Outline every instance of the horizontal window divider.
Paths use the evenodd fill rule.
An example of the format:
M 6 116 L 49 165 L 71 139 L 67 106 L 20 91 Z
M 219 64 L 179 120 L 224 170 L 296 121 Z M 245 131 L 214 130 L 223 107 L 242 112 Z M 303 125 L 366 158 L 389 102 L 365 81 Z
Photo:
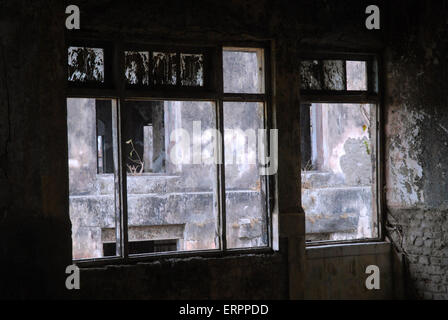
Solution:
M 126 90 L 124 93 L 123 98 L 127 100 L 142 100 L 146 99 L 155 100 L 165 100 L 174 101 L 178 100 L 193 101 L 209 101 L 216 100 L 219 98 L 218 94 L 209 92 L 196 92 L 192 91 L 188 92 L 182 92 L 176 91 L 172 92 L 168 91 L 148 91 L 138 90 L 134 91 L 130 90 Z
M 308 90 L 301 90 L 300 99 L 301 103 L 375 103 L 375 104 L 379 103 L 380 99 L 379 95 L 366 92 L 352 91 L 339 91 L 335 92 L 331 91 L 318 91 L 316 92 Z
M 267 100 L 267 95 L 265 94 L 252 94 L 232 93 L 226 93 L 222 96 L 223 101 L 236 101 L 234 102 L 242 101 L 247 102 L 245 101 L 252 102 L 263 102 Z
M 222 47 L 226 50 L 231 50 L 236 49 L 240 51 L 246 49 L 250 49 L 246 51 L 253 51 L 257 49 L 269 49 L 271 40 L 265 40 L 263 41 L 229 41 L 221 42 Z
M 82 88 L 68 87 L 67 90 L 67 98 L 80 98 L 103 99 L 118 99 L 120 95 L 117 90 L 100 88 Z
M 358 52 L 353 53 L 349 52 L 339 52 L 335 53 L 331 52 L 313 51 L 301 51 L 299 54 L 300 60 L 335 60 L 358 61 L 367 61 L 376 56 L 376 53 Z

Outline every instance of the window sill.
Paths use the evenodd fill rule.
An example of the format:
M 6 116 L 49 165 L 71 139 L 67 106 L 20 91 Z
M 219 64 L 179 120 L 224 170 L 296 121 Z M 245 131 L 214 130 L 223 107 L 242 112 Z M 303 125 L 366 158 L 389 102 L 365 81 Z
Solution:
M 357 243 L 335 244 L 329 244 L 317 246 L 309 247 L 306 248 L 306 253 L 307 259 L 315 259 L 330 258 L 350 256 L 371 255 L 387 253 L 391 252 L 391 243 L 384 241 Z
M 134 255 L 131 256 L 126 259 L 120 257 L 100 258 L 96 259 L 74 260 L 73 263 L 82 269 L 101 268 L 110 266 L 137 265 L 135 264 L 166 261 L 168 260 L 185 261 L 193 259 L 228 259 L 258 255 L 273 255 L 278 254 L 278 251 L 274 251 L 272 248 L 262 247 L 263 248 L 239 249 L 230 249 L 225 252 L 216 250 L 183 252 L 172 252 L 148 254 Z

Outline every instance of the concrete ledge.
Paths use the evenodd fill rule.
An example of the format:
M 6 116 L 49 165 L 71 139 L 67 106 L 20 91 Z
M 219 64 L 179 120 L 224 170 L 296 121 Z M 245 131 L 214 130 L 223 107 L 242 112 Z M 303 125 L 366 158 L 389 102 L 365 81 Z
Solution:
M 391 250 L 391 244 L 388 242 L 369 242 L 365 243 L 334 244 L 311 247 L 306 247 L 306 255 L 307 259 L 317 259 L 350 256 L 371 255 L 389 253 Z

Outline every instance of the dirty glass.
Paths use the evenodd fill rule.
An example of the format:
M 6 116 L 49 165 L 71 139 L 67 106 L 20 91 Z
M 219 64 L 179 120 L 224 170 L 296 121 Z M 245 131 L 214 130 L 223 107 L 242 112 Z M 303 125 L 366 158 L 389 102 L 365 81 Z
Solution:
M 72 82 L 104 82 L 104 49 L 99 48 L 79 47 L 72 47 L 74 46 L 68 48 L 68 80 Z
M 308 146 L 302 145 L 302 149 L 310 148 L 308 163 L 302 164 L 302 205 L 305 212 L 306 222 L 306 241 L 348 240 L 373 238 L 377 236 L 378 223 L 377 218 L 376 183 L 376 156 L 377 152 L 376 143 L 376 106 L 368 104 L 323 104 L 315 103 L 306 108 L 302 108 L 303 112 L 309 112 L 309 135 Z
M 262 49 L 239 49 L 227 48 L 223 50 L 223 65 L 224 87 L 224 93 L 264 93 L 264 74 L 263 51 Z
M 125 51 L 125 75 L 127 84 L 134 85 L 149 85 L 149 52 L 133 51 Z
M 114 174 L 118 161 L 116 140 L 117 142 L 116 118 L 116 104 L 114 100 L 105 100 L 81 98 L 68 98 L 67 103 L 67 127 L 68 149 L 69 187 L 69 210 L 72 227 L 73 259 L 101 258 L 107 255 L 114 256 L 118 254 L 116 250 L 107 254 L 105 252 L 105 247 L 110 243 L 116 244 L 116 220 L 118 209 L 116 184 L 117 178 Z M 102 140 L 101 146 L 97 143 Z
M 217 230 L 218 214 L 217 181 L 217 168 L 215 160 L 215 152 L 217 145 L 215 105 L 211 102 L 185 101 L 125 101 L 122 132 L 125 143 L 123 150 L 126 160 L 129 254 L 139 254 L 166 251 L 185 251 L 211 249 L 219 249 L 219 234 Z
M 318 60 L 305 60 L 300 62 L 300 72 L 299 70 L 301 85 L 301 89 L 305 89 L 316 90 L 322 89 L 321 82 L 321 65 Z
M 323 89 L 330 90 L 345 90 L 345 66 L 343 60 L 322 60 L 323 76 Z
M 366 61 L 346 61 L 347 79 L 347 90 L 354 90 L 367 91 L 367 82 Z
M 204 58 L 202 54 L 187 54 L 181 53 L 181 68 L 180 72 L 181 84 L 183 86 L 204 86 Z
M 153 52 L 153 81 L 155 85 L 175 85 L 177 80 L 177 53 L 157 52 Z
M 265 154 L 259 150 L 265 146 L 259 138 L 259 130 L 264 128 L 264 104 L 253 102 L 224 102 L 224 132 L 225 154 L 226 202 L 227 248 L 259 247 L 268 245 L 267 230 L 266 185 L 264 176 L 260 175 L 260 168 L 264 163 L 259 154 Z

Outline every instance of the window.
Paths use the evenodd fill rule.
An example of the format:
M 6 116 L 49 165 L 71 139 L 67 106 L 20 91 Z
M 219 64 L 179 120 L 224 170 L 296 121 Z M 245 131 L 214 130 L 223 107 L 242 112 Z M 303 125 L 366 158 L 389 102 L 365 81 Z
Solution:
M 69 48 L 69 96 L 67 104 L 70 219 L 72 224 L 73 260 L 88 262 L 105 259 L 129 259 L 166 252 L 221 251 L 236 249 L 269 248 L 272 243 L 269 177 L 264 169 L 269 167 L 270 134 L 265 134 L 269 121 L 265 58 L 266 48 L 245 48 L 214 46 L 198 48 L 143 46 L 130 45 L 120 49 L 114 44 L 91 46 L 79 42 Z M 85 55 L 82 59 L 73 54 L 74 49 Z
M 379 218 L 380 202 L 378 188 L 380 175 L 378 166 L 379 112 L 379 101 L 376 80 L 376 60 L 374 56 L 344 56 L 327 54 L 323 56 L 302 59 L 300 68 L 301 88 L 301 118 L 302 206 L 305 212 L 306 224 L 306 242 L 311 243 L 318 243 L 330 241 L 355 241 L 379 238 Z

